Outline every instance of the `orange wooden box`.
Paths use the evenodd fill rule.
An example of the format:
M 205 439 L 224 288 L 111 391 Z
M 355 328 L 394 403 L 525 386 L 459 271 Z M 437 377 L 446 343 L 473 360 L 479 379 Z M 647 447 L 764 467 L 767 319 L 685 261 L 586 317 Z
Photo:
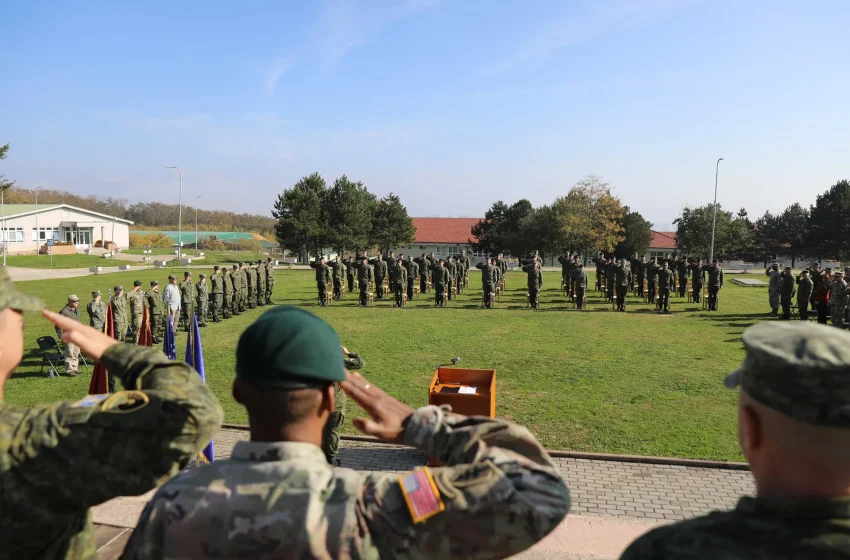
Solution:
M 441 367 L 436 370 L 429 387 L 429 405 L 451 405 L 453 412 L 468 416 L 482 416 L 495 417 L 496 381 L 496 370 L 467 369 L 448 367 Z M 439 392 L 445 387 L 459 387 L 466 386 L 476 387 L 476 394 L 443 393 Z
M 429 387 L 429 405 L 450 405 L 453 412 L 467 416 L 480 416 L 495 417 L 496 389 L 496 370 L 468 369 L 448 367 L 441 367 L 436 370 Z M 476 388 L 476 394 L 441 393 L 442 387 L 459 387 L 468 386 Z M 441 464 L 433 458 L 429 458 L 429 466 L 437 466 Z

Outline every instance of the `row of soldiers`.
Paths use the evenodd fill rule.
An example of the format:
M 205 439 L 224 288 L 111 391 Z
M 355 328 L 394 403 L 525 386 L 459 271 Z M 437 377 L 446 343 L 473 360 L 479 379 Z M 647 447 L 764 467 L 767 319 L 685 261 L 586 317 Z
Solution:
M 246 310 L 272 303 L 271 297 L 275 284 L 275 264 L 270 258 L 266 261 L 258 260 L 256 264 L 234 263 L 231 268 L 215 266 L 208 282 L 207 274 L 200 274 L 198 282 L 194 282 L 190 271 L 185 271 L 183 281 L 178 284 L 176 275 L 169 275 L 165 292 L 160 292 L 159 281 L 151 280 L 149 290 L 142 292 L 142 281 L 135 280 L 131 291 L 125 294 L 123 286 L 115 285 L 109 303 L 113 316 L 114 336 L 117 340 L 125 341 L 129 335 L 135 344 L 139 341 L 145 307 L 147 305 L 154 344 L 162 341 L 166 316 L 176 325 L 182 320 L 187 333 L 192 323 L 192 316 L 197 315 L 199 326 L 205 327 L 210 316 L 213 323 L 240 314 Z M 88 303 L 86 309 L 89 316 L 89 325 L 99 330 L 104 331 L 107 312 L 100 290 L 92 291 L 92 301 Z
M 443 306 L 456 295 L 462 293 L 466 285 L 470 263 L 465 251 L 460 254 L 439 260 L 433 253 L 416 258 L 402 254 L 396 257 L 394 251 L 369 258 L 367 251 L 358 251 L 354 257 L 328 259 L 320 258 L 309 264 L 315 270 L 319 305 L 324 306 L 329 303 L 328 288 L 332 286 L 333 300 L 341 300 L 345 291 L 344 280 L 348 280 L 348 291 L 353 292 L 356 284 L 359 291 L 359 304 L 364 307 L 370 303 L 371 285 L 375 285 L 374 298 L 381 299 L 388 296 L 393 298 L 394 305 L 402 306 L 406 300 L 412 300 L 415 294 L 415 288 L 418 280 L 420 293 L 426 293 L 430 287 L 434 290 L 435 306 Z M 387 280 L 387 291 L 383 286 Z
M 850 273 L 850 267 L 836 271 L 829 267 L 821 271 L 820 263 L 814 263 L 794 277 L 792 267 L 787 266 L 780 270 L 779 264 L 774 262 L 765 272 L 769 279 L 768 296 L 772 314 L 776 315 L 781 306 L 783 320 L 790 320 L 795 296 L 800 320 L 806 321 L 809 317 L 809 308 L 816 312 L 818 323 L 825 324 L 830 321 L 834 326 L 842 328 L 847 326 L 850 310 L 850 288 L 847 283 Z

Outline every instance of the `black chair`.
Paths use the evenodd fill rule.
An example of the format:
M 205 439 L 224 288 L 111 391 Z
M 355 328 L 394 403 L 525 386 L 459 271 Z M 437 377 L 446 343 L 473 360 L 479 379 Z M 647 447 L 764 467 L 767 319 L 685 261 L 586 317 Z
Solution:
M 45 363 L 49 364 L 52 372 L 54 372 L 58 375 L 59 370 L 58 369 L 57 363 L 64 365 L 64 356 L 59 347 L 56 340 L 51 336 L 44 336 L 37 338 L 36 342 L 42 354 L 42 361 L 40 371 L 42 374 Z

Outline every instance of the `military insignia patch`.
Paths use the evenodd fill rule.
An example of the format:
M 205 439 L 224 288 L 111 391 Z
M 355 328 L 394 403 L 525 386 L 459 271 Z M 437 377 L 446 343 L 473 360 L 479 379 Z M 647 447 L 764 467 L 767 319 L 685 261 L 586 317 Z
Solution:
M 399 477 L 399 484 L 414 523 L 420 523 L 445 510 L 445 505 L 441 499 L 439 491 L 428 468 L 424 467 Z
M 71 405 L 72 408 L 80 408 L 91 407 L 95 406 L 110 396 L 109 394 L 98 394 L 96 395 L 89 395 L 80 400 L 73 403 Z

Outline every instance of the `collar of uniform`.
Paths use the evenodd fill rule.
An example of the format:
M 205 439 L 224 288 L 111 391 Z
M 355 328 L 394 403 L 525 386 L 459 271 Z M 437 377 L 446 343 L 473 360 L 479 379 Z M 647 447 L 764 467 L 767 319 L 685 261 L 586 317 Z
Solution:
M 850 519 L 850 497 L 830 499 L 798 499 L 786 498 L 742 497 L 737 504 L 736 511 L 747 514 L 760 516 L 802 519 Z
M 301 442 L 266 442 L 240 441 L 235 444 L 232 452 L 231 459 L 259 462 L 274 461 L 284 461 L 294 459 L 314 459 L 323 463 L 327 463 L 325 456 L 321 449 L 313 444 Z

